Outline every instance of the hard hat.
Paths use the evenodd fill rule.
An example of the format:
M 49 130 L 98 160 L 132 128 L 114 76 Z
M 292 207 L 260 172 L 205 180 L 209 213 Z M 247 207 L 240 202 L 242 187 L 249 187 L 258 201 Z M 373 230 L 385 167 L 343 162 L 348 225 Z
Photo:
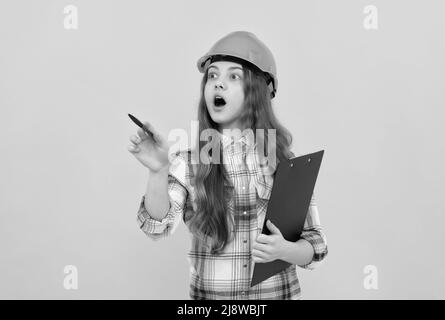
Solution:
M 232 57 L 246 61 L 256 67 L 264 73 L 271 93 L 271 98 L 275 97 L 278 83 L 277 78 L 276 64 L 272 53 L 269 48 L 252 33 L 245 31 L 236 31 L 231 33 L 230 33 L 216 42 L 207 53 L 198 60 L 197 63 L 198 70 L 202 73 L 204 73 L 210 63 L 217 57 L 221 60 L 221 56 Z

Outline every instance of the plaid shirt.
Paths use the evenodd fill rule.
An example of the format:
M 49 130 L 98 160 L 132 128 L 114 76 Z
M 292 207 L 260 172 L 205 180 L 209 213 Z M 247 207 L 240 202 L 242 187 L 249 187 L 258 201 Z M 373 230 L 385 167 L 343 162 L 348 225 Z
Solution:
M 212 254 L 192 235 L 191 251 L 187 254 L 190 265 L 190 298 L 198 299 L 301 299 L 300 287 L 296 271 L 296 265 L 292 265 L 279 273 L 250 288 L 254 264 L 251 253 L 253 244 L 262 229 L 273 182 L 273 175 L 262 174 L 253 143 L 244 136 L 237 142 L 227 136 L 220 134 L 223 148 L 224 165 L 235 189 L 234 197 L 228 201 L 228 213 L 234 221 L 233 239 L 220 254 Z M 150 217 L 144 206 L 144 195 L 140 203 L 137 219 L 140 228 L 151 239 L 158 240 L 171 235 L 183 219 L 187 226 L 190 218 L 196 210 L 194 187 L 191 183 L 193 175 L 192 164 L 190 160 L 191 150 L 178 152 L 171 163 L 168 178 L 168 191 L 171 205 L 168 214 L 161 222 Z M 309 242 L 314 247 L 314 255 L 311 262 L 300 267 L 308 269 L 315 269 L 327 255 L 327 242 L 321 227 L 314 195 L 312 195 L 307 217 L 301 237 Z

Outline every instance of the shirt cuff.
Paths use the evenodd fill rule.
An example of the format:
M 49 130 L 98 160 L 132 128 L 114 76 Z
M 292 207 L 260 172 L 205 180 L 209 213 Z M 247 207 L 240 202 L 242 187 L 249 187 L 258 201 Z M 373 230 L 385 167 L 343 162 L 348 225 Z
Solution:
M 298 266 L 302 268 L 311 270 L 315 269 L 320 266 L 322 262 L 328 254 L 328 250 L 326 238 L 320 229 L 316 229 L 308 231 L 303 231 L 301 238 L 309 242 L 312 246 L 314 250 L 314 254 L 312 260 L 307 264 Z
M 146 209 L 144 203 L 145 199 L 145 195 L 143 195 L 140 204 L 140 206 L 137 217 L 138 226 L 146 235 L 155 240 L 158 240 L 167 236 L 169 229 L 169 224 L 171 221 L 170 209 L 168 214 L 160 221 L 157 220 L 150 216 L 150 215 Z

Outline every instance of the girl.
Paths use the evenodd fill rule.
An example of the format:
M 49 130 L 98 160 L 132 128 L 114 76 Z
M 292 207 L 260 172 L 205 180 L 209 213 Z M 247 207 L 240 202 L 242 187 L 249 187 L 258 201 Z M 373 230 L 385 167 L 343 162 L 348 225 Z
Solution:
M 316 267 L 327 255 L 327 242 L 320 225 L 314 195 L 311 201 L 301 238 L 296 242 L 290 242 L 284 239 L 279 229 L 268 220 L 266 224 L 271 235 L 261 234 L 273 182 L 273 175 L 265 172 L 274 172 L 276 165 L 265 164 L 257 148 L 263 143 L 269 144 L 269 129 L 275 129 L 275 142 L 271 149 L 278 159 L 293 157 L 290 147 L 292 140 L 291 133 L 279 123 L 274 114 L 271 101 L 275 96 L 277 89 L 276 65 L 271 52 L 253 33 L 238 31 L 229 34 L 218 41 L 198 62 L 198 70 L 204 74 L 201 85 L 201 97 L 198 109 L 199 131 L 197 144 L 200 161 L 195 159 L 196 150 L 182 150 L 169 160 L 168 143 L 148 122 L 144 124 L 155 133 L 153 140 L 140 129 L 130 140 L 129 150 L 149 171 L 149 181 L 138 212 L 139 227 L 150 239 L 157 240 L 172 234 L 180 222 L 184 221 L 192 236 L 192 245 L 188 257 L 190 264 L 190 298 L 195 299 L 300 299 L 300 288 L 295 266 L 310 269 Z M 254 264 L 272 261 L 278 259 L 288 261 L 292 266 L 250 288 Z M 212 128 L 218 135 L 212 137 L 212 148 L 207 152 L 201 137 L 201 133 Z M 239 139 L 228 133 L 232 130 L 247 131 L 252 128 L 253 136 L 243 134 Z M 256 129 L 264 129 L 264 139 L 258 134 Z

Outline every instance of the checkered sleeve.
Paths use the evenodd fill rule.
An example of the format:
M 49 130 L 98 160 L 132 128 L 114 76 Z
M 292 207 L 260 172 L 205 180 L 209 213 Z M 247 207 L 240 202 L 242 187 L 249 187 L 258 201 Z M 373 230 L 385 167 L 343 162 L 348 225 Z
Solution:
M 139 228 L 150 238 L 153 240 L 159 240 L 167 237 L 173 233 L 178 226 L 182 219 L 187 201 L 188 197 L 188 192 L 186 187 L 187 167 L 183 155 L 177 155 L 172 161 L 170 165 L 168 177 L 168 192 L 170 204 L 169 210 L 166 216 L 160 221 L 153 219 L 146 210 L 144 203 L 145 199 L 145 194 L 142 197 L 137 215 L 137 220 Z
M 326 236 L 323 232 L 320 222 L 319 216 L 314 194 L 313 193 L 310 203 L 307 216 L 303 230 L 301 236 L 301 238 L 306 240 L 312 245 L 314 250 L 314 254 L 312 259 L 308 264 L 302 265 L 298 265 L 302 268 L 312 270 L 319 266 L 328 254 L 328 249 Z

